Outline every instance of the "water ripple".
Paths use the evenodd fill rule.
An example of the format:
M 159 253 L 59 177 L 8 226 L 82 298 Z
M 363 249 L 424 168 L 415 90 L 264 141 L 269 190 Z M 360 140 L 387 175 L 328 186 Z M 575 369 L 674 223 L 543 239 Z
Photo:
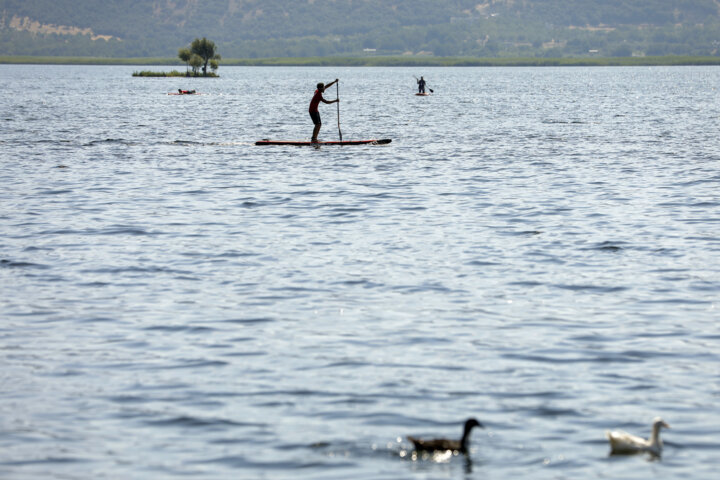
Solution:
M 212 82 L 190 78 L 132 79 L 129 67 L 0 65 L 5 90 L 1 102 L 0 282 L 2 286 L 0 336 L 0 476 L 10 478 L 74 478 L 98 474 L 114 478 L 304 478 L 648 478 L 648 468 L 667 477 L 714 478 L 719 464 L 717 293 L 720 289 L 718 171 L 720 70 L 714 67 L 562 68 L 423 68 L 437 93 L 416 101 L 412 68 L 224 67 Z M 305 108 L 316 82 L 341 77 L 343 138 L 389 137 L 394 141 L 385 147 L 255 148 L 257 138 L 308 138 L 311 132 Z M 609 457 L 604 431 L 618 427 L 645 436 L 657 414 L 669 422 L 662 462 Z M 473 430 L 469 457 L 413 458 L 406 435 L 458 438 L 466 418 L 477 417 L 487 428 Z M 322 106 L 324 140 L 337 138 L 335 108 Z M 200 88 L 209 94 L 184 100 L 166 94 L 178 88 Z M 60 93 L 47 96 L 48 83 Z

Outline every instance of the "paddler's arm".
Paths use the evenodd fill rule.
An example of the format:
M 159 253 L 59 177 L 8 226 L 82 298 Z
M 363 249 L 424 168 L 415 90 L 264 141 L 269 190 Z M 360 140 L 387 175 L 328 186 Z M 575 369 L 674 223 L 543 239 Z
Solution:
M 328 104 L 339 102 L 339 98 L 334 100 L 328 101 L 321 97 L 322 102 Z M 335 79 L 335 80 L 325 85 L 325 90 L 326 90 L 331 86 L 339 81 L 339 79 Z

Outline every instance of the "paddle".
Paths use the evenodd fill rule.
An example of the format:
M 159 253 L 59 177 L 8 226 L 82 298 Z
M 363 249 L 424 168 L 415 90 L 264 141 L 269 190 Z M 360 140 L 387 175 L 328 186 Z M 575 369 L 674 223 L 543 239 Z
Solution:
M 340 118 L 339 97 L 339 80 L 336 84 L 336 88 L 337 104 L 337 117 L 339 136 L 341 142 L 342 140 L 342 133 L 340 127 Z

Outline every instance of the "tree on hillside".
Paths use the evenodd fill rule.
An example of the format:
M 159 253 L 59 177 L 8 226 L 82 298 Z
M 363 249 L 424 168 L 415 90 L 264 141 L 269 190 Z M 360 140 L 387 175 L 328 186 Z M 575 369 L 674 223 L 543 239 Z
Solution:
M 220 60 L 221 56 L 216 53 L 216 44 L 204 37 L 201 39 L 196 38 L 191 44 L 191 52 L 199 56 L 203 61 L 203 68 L 202 66 L 203 75 L 207 76 L 207 68 L 209 60 Z

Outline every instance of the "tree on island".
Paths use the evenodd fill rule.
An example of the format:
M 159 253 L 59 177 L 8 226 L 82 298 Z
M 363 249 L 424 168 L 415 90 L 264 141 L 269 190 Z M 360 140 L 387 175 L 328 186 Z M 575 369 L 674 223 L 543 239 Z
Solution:
M 189 72 L 187 68 L 192 67 L 193 76 L 198 76 L 198 70 L 202 67 L 203 76 L 208 76 L 207 69 L 209 62 L 211 70 L 215 73 L 219 66 L 218 62 L 221 58 L 220 54 L 216 54 L 216 47 L 215 43 L 203 37 L 202 39 L 197 38 L 191 43 L 190 48 L 186 47 L 178 49 L 178 56 L 182 61 L 186 63 L 186 73 L 189 77 Z
M 201 39 L 196 38 L 192 43 L 190 49 L 192 53 L 198 55 L 203 61 L 202 71 L 204 76 L 207 76 L 207 69 L 208 63 L 212 60 L 216 61 L 215 64 L 211 64 L 211 68 L 215 65 L 217 65 L 217 61 L 221 59 L 220 55 L 216 53 L 216 44 L 204 37 Z
M 203 60 L 200 56 L 196 54 L 192 54 L 190 58 L 189 63 L 192 68 L 192 69 L 194 76 L 198 76 L 198 69 L 202 66 L 203 62 Z
M 178 50 L 178 57 L 184 62 L 186 63 L 186 75 L 189 76 L 189 67 L 192 54 L 192 53 L 189 48 L 185 47 L 182 48 Z

